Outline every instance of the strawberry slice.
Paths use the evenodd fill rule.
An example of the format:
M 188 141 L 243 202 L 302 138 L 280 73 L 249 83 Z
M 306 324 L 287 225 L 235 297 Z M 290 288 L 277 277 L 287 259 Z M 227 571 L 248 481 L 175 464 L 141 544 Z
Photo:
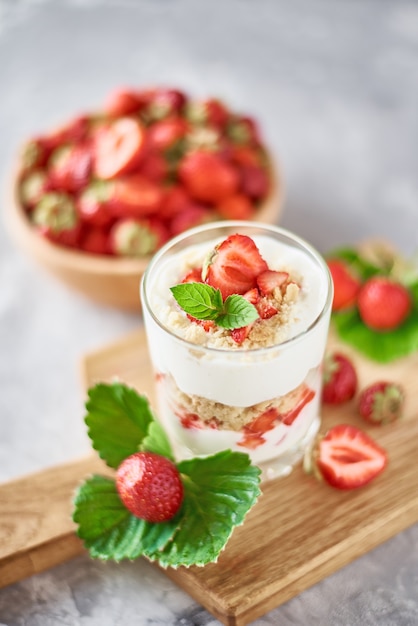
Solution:
M 276 288 L 280 288 L 288 281 L 289 277 L 288 272 L 270 270 L 268 269 L 260 274 L 257 278 L 257 285 L 262 295 L 271 295 Z
M 227 298 L 230 294 L 243 294 L 256 287 L 256 280 L 258 275 L 268 269 L 267 264 L 261 255 L 255 243 L 250 237 L 239 234 L 234 234 L 225 239 L 221 244 L 216 247 L 208 261 L 207 265 L 204 271 L 204 276 L 205 282 L 214 287 L 220 289 L 223 299 Z
M 250 332 L 253 325 L 254 324 L 247 324 L 249 325 L 243 327 L 237 328 L 231 330 L 231 338 L 239 345 L 243 343 L 243 342 L 248 336 Z
M 317 451 L 316 466 L 327 483 L 339 489 L 346 490 L 360 487 L 368 483 L 385 469 L 387 462 L 387 454 L 377 443 L 364 432 L 350 425 L 340 424 L 330 429 L 319 442 Z
M 183 283 L 196 282 L 202 282 L 202 268 L 194 268 L 188 272 L 184 277 L 181 282 Z
M 147 216 L 158 212 L 163 200 L 164 193 L 160 186 L 144 177 L 138 174 L 116 180 L 112 183 L 113 189 L 112 194 L 109 200 L 109 209 L 114 216 L 119 217 L 138 217 Z
M 97 177 L 104 179 L 112 179 L 120 175 L 125 174 L 133 169 L 139 163 L 145 152 L 145 141 L 146 137 L 145 130 L 141 123 L 137 120 L 129 117 L 122 117 L 117 119 L 107 126 L 99 130 L 95 138 L 95 146 L 94 171 Z
M 261 319 L 268 319 L 272 317 L 278 313 L 278 309 L 275 306 L 271 304 L 267 298 L 261 297 L 255 305 L 259 315 Z

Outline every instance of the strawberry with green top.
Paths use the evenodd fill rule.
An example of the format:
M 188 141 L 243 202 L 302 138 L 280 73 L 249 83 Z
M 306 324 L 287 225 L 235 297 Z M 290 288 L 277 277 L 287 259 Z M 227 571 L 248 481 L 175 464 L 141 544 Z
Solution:
M 69 247 L 74 247 L 78 245 L 80 241 L 81 231 L 81 226 L 72 197 L 65 193 L 51 192 L 44 195 L 34 208 L 32 214 L 32 220 L 42 235 L 54 242 Z
M 404 389 L 398 384 L 387 381 L 379 381 L 371 384 L 362 391 L 359 398 L 358 408 L 360 416 L 369 424 L 380 425 L 391 423 L 401 418 L 403 413 L 405 398 Z
M 151 219 L 144 219 L 124 218 L 119 220 L 112 226 L 109 236 L 109 246 L 112 253 L 120 256 L 135 257 L 141 257 L 152 254 L 167 240 L 168 236 L 167 230 L 160 221 Z

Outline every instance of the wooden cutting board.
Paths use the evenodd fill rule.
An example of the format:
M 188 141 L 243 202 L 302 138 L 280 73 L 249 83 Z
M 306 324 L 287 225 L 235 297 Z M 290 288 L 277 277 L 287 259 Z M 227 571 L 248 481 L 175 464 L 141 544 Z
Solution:
M 263 484 L 263 494 L 241 527 L 237 528 L 217 563 L 200 568 L 165 570 L 167 575 L 224 624 L 230 626 L 244 626 L 418 521 L 418 474 L 415 467 L 418 433 L 418 354 L 385 367 L 366 360 L 345 346 L 340 346 L 356 363 L 361 387 L 377 379 L 388 378 L 402 383 L 408 392 L 405 418 L 394 425 L 367 430 L 388 451 L 390 461 L 387 470 L 370 485 L 357 491 L 339 492 L 304 475 L 299 466 L 289 477 Z M 6 585 L 53 566 L 83 552 L 81 542 L 76 538 L 70 516 L 72 495 L 77 484 L 92 472 L 109 472 L 96 457 L 92 456 L 0 486 L 0 585 Z M 118 342 L 86 356 L 83 362 L 83 374 L 86 387 L 96 382 L 120 379 L 148 395 L 154 407 L 153 381 L 142 329 Z M 353 402 L 339 408 L 323 409 L 323 430 L 335 423 L 348 422 L 360 426 Z M 338 346 L 338 341 L 330 334 L 329 348 Z

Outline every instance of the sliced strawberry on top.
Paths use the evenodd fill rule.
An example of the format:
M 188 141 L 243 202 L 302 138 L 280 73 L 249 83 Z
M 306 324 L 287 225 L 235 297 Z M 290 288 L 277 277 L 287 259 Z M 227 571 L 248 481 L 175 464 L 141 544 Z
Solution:
M 231 337 L 238 345 L 242 344 L 247 337 L 248 337 L 253 325 L 254 324 L 249 324 L 249 325 L 239 328 L 235 328 L 230 331 Z
M 261 319 L 269 319 L 275 315 L 280 311 L 266 298 L 261 296 L 255 305 L 259 315 Z
M 111 179 L 128 172 L 138 165 L 145 152 L 146 136 L 145 129 L 139 121 L 133 118 L 127 117 L 123 117 L 117 119 L 107 126 L 98 130 L 95 141 L 94 171 L 98 178 L 107 179 Z
M 340 424 L 330 429 L 318 444 L 316 465 L 325 481 L 334 487 L 344 490 L 360 487 L 368 483 L 384 470 L 387 463 L 387 456 L 385 451 L 371 438 L 364 432 L 350 425 Z
M 257 278 L 257 285 L 262 295 L 268 295 L 273 293 L 276 288 L 281 288 L 286 282 L 289 278 L 289 274 L 287 272 L 270 270 L 268 269 L 260 274 Z
M 208 261 L 204 271 L 205 282 L 214 287 L 220 289 L 223 299 L 232 294 L 244 294 L 255 287 L 257 276 L 268 268 L 267 264 L 261 255 L 255 243 L 250 237 L 239 234 L 234 234 L 225 239 L 221 244 L 216 247 Z

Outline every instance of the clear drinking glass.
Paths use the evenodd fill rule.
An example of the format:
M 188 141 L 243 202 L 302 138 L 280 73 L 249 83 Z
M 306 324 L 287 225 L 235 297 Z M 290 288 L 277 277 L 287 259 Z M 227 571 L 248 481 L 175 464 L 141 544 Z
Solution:
M 264 480 L 288 474 L 299 460 L 319 429 L 320 421 L 321 367 L 326 345 L 332 301 L 332 281 L 326 264 L 320 254 L 305 241 L 284 229 L 259 223 L 238 221 L 214 223 L 192 229 L 170 241 L 151 260 L 141 283 L 141 295 L 148 346 L 155 375 L 159 418 L 166 430 L 178 459 L 212 454 L 226 448 L 249 453 L 253 463 L 262 467 Z M 290 326 L 290 336 L 278 344 L 254 349 L 210 347 L 181 338 L 171 323 L 180 314 L 169 288 L 181 282 L 187 268 L 200 263 L 215 245 L 236 232 L 253 238 L 270 269 L 289 269 L 300 277 L 302 300 L 298 314 Z

